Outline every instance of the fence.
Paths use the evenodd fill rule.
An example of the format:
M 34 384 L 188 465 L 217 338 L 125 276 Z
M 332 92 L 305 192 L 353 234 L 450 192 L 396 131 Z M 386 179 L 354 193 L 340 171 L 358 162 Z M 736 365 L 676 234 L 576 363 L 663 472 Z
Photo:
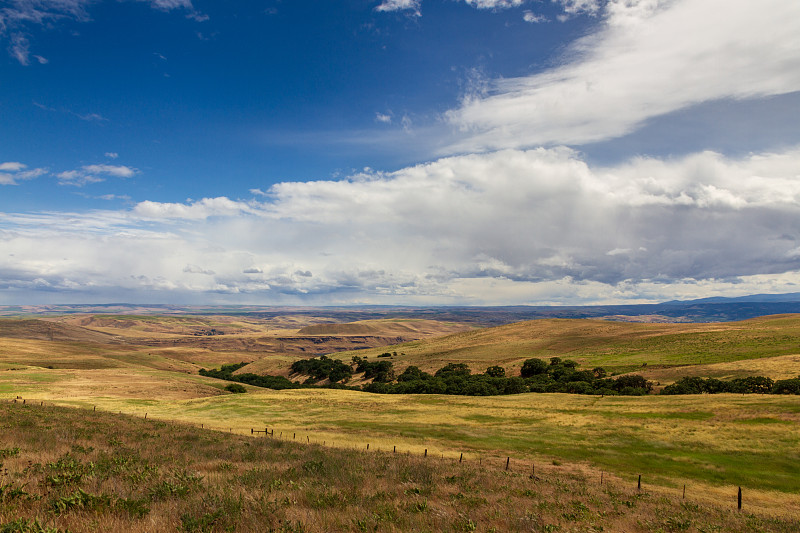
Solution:
M 250 435 L 255 435 L 263 432 L 265 438 L 275 438 L 275 429 L 270 429 L 266 426 L 263 430 L 254 428 L 250 428 Z M 742 487 L 739 485 L 737 493 L 737 509 L 741 512 L 743 503 L 743 494 Z M 26 399 L 18 396 L 10 401 L 15 404 L 29 405 Z M 536 470 L 535 463 L 531 461 L 530 470 L 530 479 L 535 480 L 537 479 L 535 474 Z M 637 492 L 642 491 L 642 474 L 638 474 L 636 485 Z M 505 462 L 504 471 L 511 471 L 511 457 L 507 456 Z M 599 483 L 602 485 L 606 480 L 604 471 L 600 471 Z M 292 441 L 303 443 L 302 438 L 297 440 L 297 432 L 292 432 Z M 465 462 L 465 457 L 463 452 L 459 452 L 458 464 Z M 355 449 L 361 449 L 366 451 L 370 451 L 370 442 L 365 445 Z M 202 422 L 198 428 L 211 431 L 219 431 L 219 429 L 210 428 L 205 428 Z M 683 484 L 682 498 L 685 499 L 687 486 Z M 421 455 L 426 459 L 429 455 L 426 447 Z M 397 446 L 393 444 L 392 451 L 393 454 L 398 454 Z M 306 444 L 311 444 L 310 435 L 306 435 Z M 483 457 L 479 456 L 478 458 L 479 465 L 483 466 Z M 374 453 L 383 453 L 380 449 L 373 448 Z M 283 432 L 280 431 L 277 439 L 282 440 Z M 228 433 L 234 433 L 232 427 L 228 427 Z M 39 405 L 44 407 L 44 401 L 39 400 Z M 321 441 L 322 446 L 327 446 L 327 441 Z M 145 411 L 144 419 L 148 419 L 148 413 Z M 92 412 L 96 412 L 97 408 L 93 405 Z M 35 405 L 36 401 L 31 401 L 30 405 Z M 407 450 L 405 454 L 410 455 L 410 450 Z M 320 445 L 319 441 L 313 444 Z M 441 457 L 444 460 L 444 451 Z M 524 464 L 524 461 L 520 461 L 519 464 Z M 120 416 L 123 413 L 119 411 Z

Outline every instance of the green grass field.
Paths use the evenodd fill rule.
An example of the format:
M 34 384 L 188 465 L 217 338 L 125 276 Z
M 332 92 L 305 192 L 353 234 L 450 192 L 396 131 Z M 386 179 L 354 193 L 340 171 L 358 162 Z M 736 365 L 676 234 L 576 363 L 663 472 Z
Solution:
M 685 498 L 645 483 L 639 491 L 629 479 L 606 474 L 601 484 L 595 472 L 553 464 L 539 464 L 533 476 L 531 464 L 514 461 L 507 470 L 502 462 L 466 460 L 372 450 L 346 450 L 264 437 L 251 437 L 116 414 L 38 405 L 3 402 L 0 406 L 0 464 L 0 532 L 64 533 L 89 531 L 139 533 L 158 531 L 207 532 L 323 532 L 476 531 L 587 532 L 614 531 L 634 533 L 687 531 L 747 533 L 753 531 L 787 533 L 797 531 L 800 521 L 786 513 L 767 513 L 754 504 L 755 495 L 748 491 L 742 512 L 736 510 L 734 493 L 717 505 L 694 488 Z
M 327 446 L 389 450 L 396 446 L 399 450 L 456 458 L 462 453 L 471 461 L 484 460 L 499 463 L 507 456 L 526 463 L 581 465 L 595 472 L 604 471 L 632 481 L 641 473 L 647 483 L 674 489 L 687 484 L 693 492 L 708 495 L 730 493 L 731 487 L 742 486 L 757 497 L 758 505 L 772 511 L 786 507 L 800 513 L 800 399 L 793 397 L 719 395 L 711 396 L 596 397 L 555 394 L 530 394 L 496 397 L 410 396 L 374 395 L 351 391 L 317 390 L 268 391 L 251 388 L 247 394 L 178 400 L 100 397 L 66 399 L 57 403 L 114 411 L 167 420 L 176 420 L 237 433 L 269 427 L 282 439 L 323 443 Z

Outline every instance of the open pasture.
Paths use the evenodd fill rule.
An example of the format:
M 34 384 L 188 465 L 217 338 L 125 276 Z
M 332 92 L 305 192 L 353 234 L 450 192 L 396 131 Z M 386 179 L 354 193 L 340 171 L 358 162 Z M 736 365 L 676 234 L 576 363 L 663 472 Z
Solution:
M 791 516 L 766 513 L 746 501 L 742 511 L 737 511 L 732 499 L 718 506 L 689 494 L 685 499 L 644 484 L 639 491 L 626 480 L 608 474 L 600 484 L 593 473 L 554 465 L 539 465 L 534 477 L 517 462 L 507 470 L 498 465 L 397 453 L 338 449 L 262 437 L 257 438 L 109 413 L 5 402 L 0 405 L 0 458 L 5 472 L 0 483 L 0 528 L 9 531 L 73 532 L 220 531 L 282 531 L 286 532 L 369 531 L 383 532 L 406 531 L 623 531 L 633 533 L 659 531 L 794 532 L 800 523 Z
M 558 357 L 576 360 L 585 368 L 602 367 L 618 373 L 638 370 L 644 367 L 667 367 L 708 364 L 800 354 L 800 315 L 777 315 L 737 322 L 705 324 L 671 324 L 627 323 L 596 320 L 556 319 L 536 320 L 470 331 L 400 344 L 391 348 L 399 354 L 394 360 L 399 367 L 415 365 L 426 371 L 435 370 L 448 363 L 466 363 L 476 372 L 482 372 L 490 365 L 500 365 L 517 372 L 524 360 L 533 357 L 543 358 Z M 354 355 L 374 357 L 386 350 L 373 349 L 335 354 L 339 358 L 347 360 Z
M 795 397 L 721 395 L 701 396 L 598 397 L 555 394 L 530 394 L 495 397 L 380 395 L 338 390 L 296 390 L 278 391 L 250 388 L 246 394 L 202 394 L 199 387 L 212 387 L 215 380 L 189 376 L 147 392 L 142 388 L 147 382 L 126 377 L 116 390 L 109 383 L 97 390 L 77 378 L 29 383 L 25 398 L 82 407 L 190 423 L 241 434 L 269 426 L 281 440 L 302 440 L 333 447 L 399 450 L 458 459 L 462 452 L 467 461 L 492 461 L 499 465 L 507 455 L 526 464 L 564 465 L 597 475 L 603 470 L 631 483 L 641 473 L 648 484 L 673 493 L 686 484 L 695 497 L 718 503 L 725 501 L 734 486 L 745 487 L 753 506 L 772 513 L 787 511 L 800 517 L 800 401 Z M 195 391 L 191 394 L 170 392 L 169 387 Z

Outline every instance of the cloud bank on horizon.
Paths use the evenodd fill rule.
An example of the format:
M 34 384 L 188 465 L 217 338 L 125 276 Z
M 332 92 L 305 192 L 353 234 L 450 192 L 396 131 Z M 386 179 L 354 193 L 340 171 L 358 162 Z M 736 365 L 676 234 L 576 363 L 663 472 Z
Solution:
M 92 196 L 97 203 L 137 197 L 116 207 L 57 204 L 22 210 L 0 203 L 0 303 L 133 302 L 459 304 L 564 304 L 641 302 L 767 292 L 797 292 L 800 281 L 800 125 L 770 124 L 770 117 L 746 117 L 751 105 L 785 106 L 790 117 L 800 91 L 800 3 L 775 0 L 759 2 L 708 0 L 556 0 L 546 3 L 517 0 L 463 0 L 464 15 L 471 25 L 487 17 L 516 17 L 525 32 L 546 25 L 573 29 L 537 67 L 517 67 L 518 76 L 465 79 L 459 91 L 434 117 L 410 107 L 369 109 L 363 119 L 378 140 L 384 128 L 396 128 L 390 139 L 401 139 L 423 157 L 396 170 L 351 169 L 311 180 L 232 178 L 214 173 L 215 184 L 244 187 L 249 193 L 230 192 L 195 199 L 196 176 L 176 170 L 168 195 L 160 184 L 141 185 L 155 169 L 125 154 L 125 147 L 98 144 L 67 168 L 53 168 L 49 160 L 6 153 L 0 161 L 0 184 L 7 190 L 71 190 L 88 199 L 92 187 L 115 187 L 112 194 Z M 0 30 L 16 69 L 48 69 L 53 63 L 32 64 L 30 29 L 67 18 L 81 25 L 92 25 L 91 0 L 16 2 L 0 11 Z M 743 117 L 741 126 L 764 128 L 752 132 L 753 144 L 725 154 L 699 138 L 690 150 L 670 150 L 670 139 L 688 137 L 703 124 L 681 123 L 676 131 L 667 131 L 675 114 L 716 118 L 703 107 L 721 101 Z M 366 17 L 395 17 L 381 32 L 409 32 L 440 12 L 431 0 L 386 0 L 374 3 Z M 601 143 L 624 152 L 622 139 L 661 124 L 664 144 L 653 154 L 631 151 L 609 162 L 582 152 Z M 204 25 L 216 15 L 198 1 L 147 1 L 157 12 L 180 12 L 186 24 Z M 80 101 L 33 110 L 61 121 L 85 112 Z M 109 119 L 80 127 L 112 128 Z M 235 175 L 236 160 L 218 164 Z M 179 160 L 163 159 L 164 166 L 180 169 Z M 374 145 L 366 142 L 360 157 L 368 158 Z M 771 139 L 766 149 L 755 137 Z

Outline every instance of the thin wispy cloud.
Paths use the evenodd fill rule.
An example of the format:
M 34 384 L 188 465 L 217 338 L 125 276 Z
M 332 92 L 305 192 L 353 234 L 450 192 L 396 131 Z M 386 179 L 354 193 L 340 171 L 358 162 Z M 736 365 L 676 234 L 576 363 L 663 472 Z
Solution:
M 456 152 L 556 144 L 580 144 L 619 137 L 633 131 L 648 119 L 708 101 L 762 97 L 800 91 L 800 3 L 770 0 L 758 3 L 711 0 L 681 0 L 670 2 L 643 0 L 637 2 L 608 2 L 602 10 L 603 24 L 598 31 L 578 41 L 566 56 L 563 66 L 525 77 L 496 80 L 490 85 L 490 94 L 480 97 L 468 96 L 460 107 L 449 112 L 446 118 L 464 137 L 450 148 Z M 570 10 L 588 10 L 599 4 L 573 2 L 565 5 Z M 746 46 L 741 40 L 747 34 Z
M 421 0 L 383 0 L 375 9 L 375 11 L 382 12 L 392 12 L 401 11 L 410 12 L 410 14 L 417 17 L 421 16 Z
M 47 173 L 47 169 L 41 168 L 27 169 L 27 165 L 17 162 L 5 162 L 0 164 L 0 185 L 17 185 L 22 181 L 34 179 Z
M 9 54 L 21 64 L 26 66 L 30 65 L 31 45 L 26 34 L 31 27 L 50 27 L 64 20 L 83 22 L 91 20 L 89 7 L 104 0 L 9 0 L 4 7 L 0 8 L 0 39 L 7 38 Z M 148 4 L 155 9 L 163 11 L 170 11 L 176 9 L 182 9 L 188 11 L 188 16 L 198 21 L 208 20 L 207 16 L 197 12 L 193 6 L 191 0 L 137 0 Z M 47 64 L 48 60 L 38 54 L 33 57 L 41 64 Z
M 79 169 L 59 172 L 56 176 L 61 185 L 82 186 L 93 183 L 105 181 L 106 177 L 124 178 L 130 178 L 137 174 L 138 170 L 134 168 L 122 165 L 94 164 L 96 165 L 85 165 Z

